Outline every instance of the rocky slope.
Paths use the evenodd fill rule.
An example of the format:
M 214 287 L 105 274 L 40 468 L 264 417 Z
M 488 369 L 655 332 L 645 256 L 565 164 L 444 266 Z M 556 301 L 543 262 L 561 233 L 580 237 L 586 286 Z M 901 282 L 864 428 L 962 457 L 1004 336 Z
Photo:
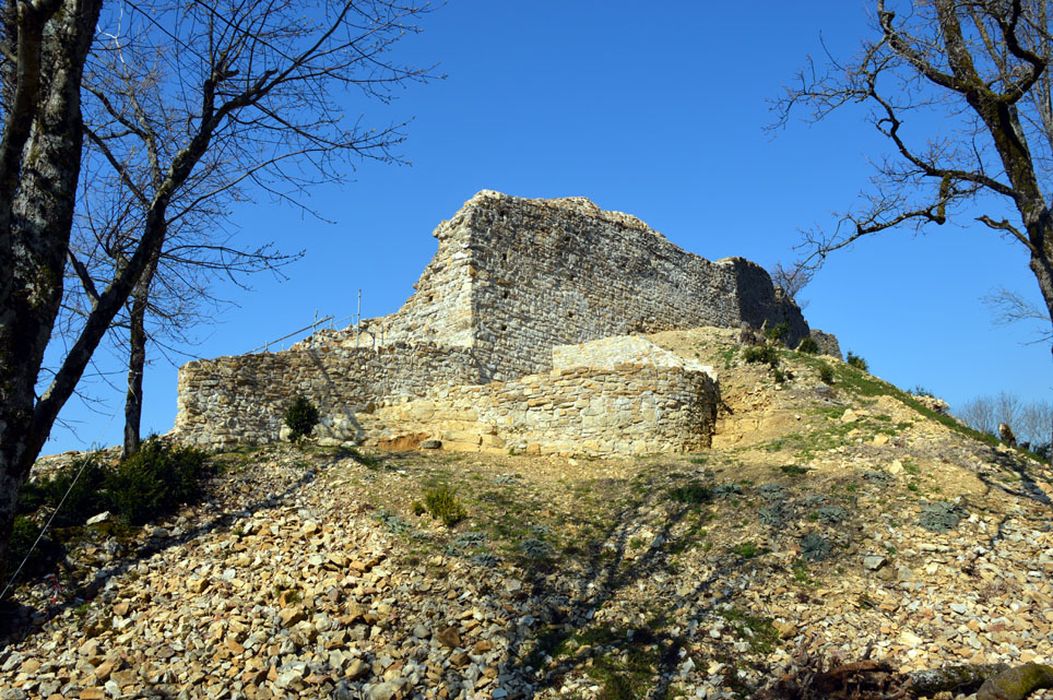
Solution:
M 15 593 L 29 623 L 0 649 L 0 698 L 113 698 L 128 697 L 286 698 L 748 697 L 810 656 L 828 662 L 880 659 L 903 671 L 965 663 L 1053 662 L 1053 541 L 1051 472 L 1026 456 L 977 439 L 900 391 L 836 360 L 783 351 L 777 367 L 745 362 L 734 332 L 703 329 L 651 336 L 661 345 L 716 366 L 725 401 L 713 450 L 688 456 L 605 461 L 523 455 L 499 457 L 437 451 L 368 455 L 309 447 L 279 446 L 218 456 L 223 468 L 210 501 L 130 535 L 97 525 L 59 583 L 26 583 Z M 421 510 L 427 491 L 450 485 L 468 516 L 451 528 Z M 823 365 L 830 366 L 832 385 L 820 380 Z

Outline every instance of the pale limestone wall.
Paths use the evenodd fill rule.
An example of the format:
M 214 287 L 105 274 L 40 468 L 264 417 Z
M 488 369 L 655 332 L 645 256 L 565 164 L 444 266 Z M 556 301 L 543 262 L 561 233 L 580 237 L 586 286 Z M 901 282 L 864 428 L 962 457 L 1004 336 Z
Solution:
M 706 373 L 671 367 L 625 364 L 610 369 L 574 368 L 527 376 L 511 382 L 494 382 L 484 385 L 451 387 L 435 391 L 426 398 L 379 407 L 374 413 L 360 417 L 366 445 L 414 447 L 425 439 L 441 439 L 444 449 L 576 455 L 620 455 L 693 451 L 710 447 L 718 397 L 716 382 Z
M 551 454 L 630 454 L 689 451 L 709 446 L 719 397 L 717 383 L 708 368 L 662 349 L 647 339 L 627 336 L 553 350 L 559 368 L 511 381 L 480 384 L 478 365 L 466 349 L 397 345 L 379 349 L 312 348 L 188 363 L 180 371 L 180 408 L 175 432 L 183 442 L 214 448 L 273 441 L 281 436 L 285 408 L 299 395 L 320 407 L 321 423 L 313 435 L 325 444 L 363 444 L 402 449 L 416 448 L 423 439 L 440 439 L 446 449 L 514 451 Z
M 650 367 L 669 368 L 680 368 L 692 371 L 705 372 L 715 379 L 716 375 L 712 367 L 704 365 L 697 360 L 679 355 L 658 345 L 645 337 L 637 336 L 616 336 L 582 344 L 555 346 L 551 351 L 553 369 L 569 369 L 579 367 L 586 367 L 594 369 L 612 369 L 622 365 L 631 364 Z
M 244 443 L 260 443 L 278 440 L 286 407 L 298 396 L 304 396 L 314 403 L 328 422 L 354 426 L 354 414 L 371 410 L 381 398 L 394 400 L 423 396 L 434 386 L 478 383 L 479 377 L 477 363 L 467 350 L 423 345 L 412 346 L 393 345 L 376 350 L 362 348 L 292 349 L 284 352 L 225 357 L 188 363 L 179 370 L 178 412 L 175 429 L 182 441 L 197 445 L 215 447 Z

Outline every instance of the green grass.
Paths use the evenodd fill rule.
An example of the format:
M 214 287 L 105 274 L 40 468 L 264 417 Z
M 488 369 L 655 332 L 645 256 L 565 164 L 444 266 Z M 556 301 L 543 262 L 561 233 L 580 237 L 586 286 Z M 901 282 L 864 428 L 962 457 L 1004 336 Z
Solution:
M 731 551 L 743 559 L 750 559 L 764 554 L 770 551 L 765 548 L 761 547 L 754 542 L 750 541 L 737 544 L 732 547 Z
M 747 642 L 751 651 L 758 654 L 764 655 L 771 654 L 779 640 L 779 636 L 772 623 L 772 619 L 768 617 L 752 615 L 741 609 L 733 607 L 727 609 L 719 610 L 718 614 L 726 620 L 737 636 Z

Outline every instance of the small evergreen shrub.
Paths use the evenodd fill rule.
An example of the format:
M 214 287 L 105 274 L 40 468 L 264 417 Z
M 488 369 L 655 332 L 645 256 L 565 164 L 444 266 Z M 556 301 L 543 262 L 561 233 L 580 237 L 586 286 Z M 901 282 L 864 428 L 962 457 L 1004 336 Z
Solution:
M 764 330 L 764 334 L 767 339 L 773 342 L 783 342 L 789 332 L 789 326 L 787 322 L 782 321 Z
M 113 509 L 131 524 L 142 524 L 159 516 L 174 512 L 180 505 L 197 502 L 202 495 L 204 482 L 209 474 L 206 455 L 198 450 L 170 445 L 159 439 L 152 438 L 144 442 L 139 452 L 125 460 L 111 473 L 107 481 L 107 489 Z
M 109 508 L 107 495 L 104 491 L 107 471 L 98 455 L 94 453 L 80 456 L 48 478 L 39 480 L 26 492 L 25 487 L 20 497 L 20 511 L 31 512 L 42 506 L 54 510 L 62 503 L 62 507 L 54 518 L 54 526 L 61 527 L 83 525 L 85 520 Z
M 817 342 L 810 336 L 803 339 L 797 347 L 797 351 L 802 353 L 815 355 L 820 353 L 820 349 Z
M 424 505 L 429 513 L 448 527 L 453 527 L 467 517 L 467 512 L 462 503 L 457 499 L 455 491 L 446 484 L 442 484 L 434 488 L 426 490 L 424 496 Z
M 287 407 L 284 418 L 285 423 L 291 430 L 290 441 L 296 442 L 309 435 L 317 424 L 319 420 L 319 411 L 306 397 L 299 396 Z
M 767 345 L 751 346 L 745 347 L 742 352 L 742 356 L 747 363 L 762 363 L 767 364 L 773 368 L 778 366 L 779 360 L 778 352 L 774 346 L 765 344 Z
M 3 569 L 7 576 L 13 575 L 18 566 L 26 559 L 26 563 L 19 577 L 37 578 L 51 572 L 62 558 L 65 552 L 62 546 L 45 536 L 31 553 L 31 549 L 39 536 L 42 528 L 32 520 L 24 516 L 17 516 L 14 521 L 6 558 Z
M 868 371 L 868 364 L 865 359 L 855 354 L 851 351 L 849 351 L 846 356 L 846 363 L 851 366 L 865 372 Z
M 825 384 L 830 385 L 834 384 L 834 373 L 832 367 L 825 363 L 820 366 L 819 375 L 820 380 Z

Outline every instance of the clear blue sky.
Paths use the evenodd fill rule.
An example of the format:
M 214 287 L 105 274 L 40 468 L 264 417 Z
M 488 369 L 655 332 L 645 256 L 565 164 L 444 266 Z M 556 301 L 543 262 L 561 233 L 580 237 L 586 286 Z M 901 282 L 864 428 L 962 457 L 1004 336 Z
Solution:
M 773 118 L 768 106 L 810 54 L 822 55 L 821 38 L 836 56 L 851 56 L 869 26 L 864 2 L 661 3 L 452 0 L 424 20 L 422 35 L 408 38 L 399 50 L 407 63 L 436 64 L 447 79 L 409 87 L 388 107 L 349 96 L 347 108 L 377 126 L 412 117 L 402 155 L 413 163 L 408 168 L 364 163 L 348 185 L 315 190 L 309 203 L 337 223 L 322 223 L 264 199 L 235 214 L 243 241 L 274 241 L 287 250 L 306 249 L 305 258 L 287 269 L 287 282 L 257 276 L 250 293 L 226 286 L 217 292 L 240 305 L 223 312 L 186 351 L 200 358 L 243 353 L 311 322 L 315 313 L 347 319 L 362 288 L 364 317 L 386 314 L 399 308 L 437 246 L 430 231 L 481 188 L 530 197 L 587 196 L 601 207 L 633 213 L 682 247 L 710 259 L 739 254 L 766 266 L 791 259 L 802 228 L 835 223 L 831 212 L 847 209 L 867 182 L 870 162 L 886 148 L 857 114 L 845 113 L 815 127 L 798 120 L 774 137 L 763 129 Z M 1026 399 L 1047 399 L 1052 385 L 1049 346 L 1028 344 L 1037 327 L 998 327 L 980 298 L 1001 285 L 1040 302 L 1023 250 L 966 219 L 964 227 L 937 228 L 920 237 L 905 231 L 866 241 L 834 256 L 803 295 L 810 325 L 837 334 L 843 348 L 865 356 L 875 374 L 907 388 L 920 384 L 957 405 L 979 394 L 1008 390 Z M 86 389 L 109 402 L 89 408 L 75 398 L 62 416 L 76 431 L 57 426 L 45 452 L 119 443 L 122 427 L 123 377 L 110 352 L 100 353 L 99 369 L 117 372 L 115 389 L 96 379 Z M 176 411 L 176 369 L 155 353 L 147 374 L 143 431 L 170 430 Z

